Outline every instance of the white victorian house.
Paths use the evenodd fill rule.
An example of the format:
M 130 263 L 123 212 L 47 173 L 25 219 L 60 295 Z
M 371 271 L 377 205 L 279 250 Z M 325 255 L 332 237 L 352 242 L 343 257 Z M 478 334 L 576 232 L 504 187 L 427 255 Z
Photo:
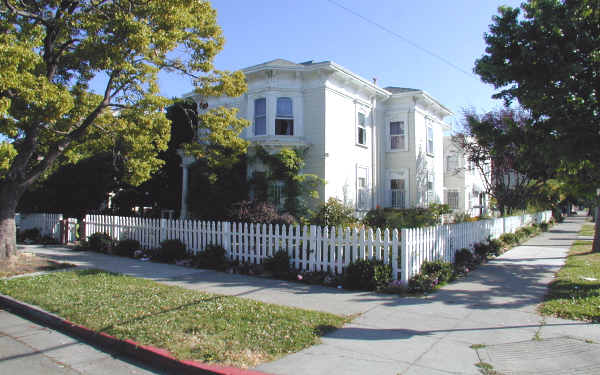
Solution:
M 445 193 L 444 203 L 448 204 L 453 211 L 459 213 L 466 213 L 473 217 L 483 215 L 488 213 L 489 203 L 489 198 L 485 191 L 485 177 L 481 171 L 469 162 L 468 157 L 464 150 L 458 142 L 454 140 L 452 136 L 446 135 L 444 138 L 444 155 L 445 167 L 444 171 Z M 489 180 L 489 171 L 487 171 L 487 177 Z
M 374 80 L 366 79 L 331 61 L 297 63 L 279 59 L 242 69 L 247 78 L 248 92 L 240 97 L 199 98 L 187 94 L 198 102 L 207 101 L 209 108 L 222 105 L 239 108 L 239 115 L 249 120 L 252 124 L 241 133 L 244 138 L 274 153 L 282 147 L 296 147 L 305 149 L 305 173 L 315 174 L 327 181 L 318 191 L 322 201 L 334 197 L 354 207 L 359 212 L 371 209 L 377 206 L 401 208 L 423 206 L 444 200 L 444 133 L 452 128 L 443 120 L 453 113 L 423 90 L 395 87 L 379 87 Z M 262 165 L 249 165 L 249 175 L 262 170 Z

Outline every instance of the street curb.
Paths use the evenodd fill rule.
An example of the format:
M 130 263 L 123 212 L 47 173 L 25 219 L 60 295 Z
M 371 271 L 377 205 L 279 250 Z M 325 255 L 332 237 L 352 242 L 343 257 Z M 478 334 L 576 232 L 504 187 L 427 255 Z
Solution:
M 73 336 L 93 345 L 100 347 L 114 353 L 120 354 L 136 360 L 153 368 L 179 374 L 248 375 L 269 375 L 265 373 L 237 368 L 211 365 L 189 360 L 179 360 L 166 350 L 151 346 L 143 345 L 131 340 L 122 340 L 101 332 L 96 332 L 86 327 L 71 322 L 35 306 L 17 300 L 9 296 L 0 294 L 0 307 L 7 309 L 21 316 Z

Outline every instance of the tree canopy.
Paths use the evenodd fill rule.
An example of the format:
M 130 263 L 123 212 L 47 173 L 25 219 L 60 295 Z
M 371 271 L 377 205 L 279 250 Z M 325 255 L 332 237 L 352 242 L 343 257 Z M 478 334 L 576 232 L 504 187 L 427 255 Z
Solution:
M 493 97 L 504 99 L 507 104 L 516 101 L 529 111 L 545 142 L 555 142 L 560 147 L 554 148 L 554 152 L 575 161 L 584 159 L 600 163 L 600 107 L 598 99 L 600 86 L 600 3 L 596 0 L 531 0 L 522 4 L 521 8 L 500 7 L 498 15 L 494 16 L 489 33 L 485 33 L 486 52 L 475 64 L 475 71 L 483 81 L 492 84 L 499 90 Z
M 16 203 L 26 188 L 38 179 L 51 173 L 59 163 L 71 163 L 108 149 L 119 149 L 124 165 L 124 179 L 135 186 L 148 178 L 164 164 L 157 154 L 167 148 L 170 125 L 163 110 L 171 101 L 159 95 L 158 74 L 163 71 L 178 72 L 193 81 L 197 94 L 239 96 L 247 88 L 242 72 L 217 71 L 212 60 L 223 47 L 224 39 L 216 20 L 216 13 L 207 0 L 53 0 L 31 1 L 3 0 L 0 5 L 0 162 L 0 256 L 14 249 L 13 220 Z M 217 108 L 205 113 L 206 126 L 212 130 L 244 124 L 243 120 L 235 120 L 235 109 Z M 213 136 L 224 142 L 238 142 L 216 131 Z M 189 151 L 203 156 L 195 146 L 189 146 Z

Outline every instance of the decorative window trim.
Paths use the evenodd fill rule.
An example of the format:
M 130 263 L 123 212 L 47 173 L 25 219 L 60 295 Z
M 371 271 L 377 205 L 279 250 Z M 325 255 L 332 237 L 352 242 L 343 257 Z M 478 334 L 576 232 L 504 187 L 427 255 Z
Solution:
M 267 117 L 267 101 L 266 97 L 262 97 L 258 98 L 255 98 L 253 104 L 254 102 L 253 124 L 253 135 L 256 136 L 265 136 L 268 134 Z M 264 120 L 264 133 L 258 134 L 257 133 L 257 128 L 256 124 L 258 118 L 263 118 Z M 257 103 L 260 101 L 264 101 L 264 114 L 260 115 L 261 116 L 257 115 Z
M 408 133 L 407 126 L 406 122 L 402 120 L 396 121 L 389 121 L 387 125 L 387 133 L 389 141 L 387 143 L 387 152 L 393 152 L 408 151 Z M 392 137 L 404 137 L 404 142 L 397 148 L 392 148 Z M 392 134 L 392 124 L 397 124 L 395 123 L 400 123 L 403 134 L 395 135 Z
M 355 122 L 356 120 L 355 141 L 356 145 L 361 147 L 368 148 L 367 131 L 367 114 L 362 111 L 357 111 L 356 117 Z M 361 143 L 360 140 L 361 130 L 362 130 L 364 138 L 364 143 Z M 364 124 L 361 124 L 361 114 L 364 120 Z
M 435 139 L 434 130 L 432 124 L 429 122 L 426 127 L 426 153 L 431 156 L 434 155 L 435 148 Z
M 370 209 L 370 189 L 369 170 L 369 166 L 357 165 L 356 168 L 356 177 L 355 181 L 356 185 L 356 211 L 365 211 Z M 360 178 L 365 178 L 365 186 L 363 187 L 360 186 Z M 362 199 L 360 198 L 362 194 Z

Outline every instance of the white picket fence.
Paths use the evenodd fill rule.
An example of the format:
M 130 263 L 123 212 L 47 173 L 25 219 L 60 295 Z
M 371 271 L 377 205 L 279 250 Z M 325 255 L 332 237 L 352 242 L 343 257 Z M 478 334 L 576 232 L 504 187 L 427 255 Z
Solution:
M 340 274 L 350 262 L 360 259 L 379 259 L 392 266 L 394 278 L 399 278 L 403 284 L 419 272 L 422 262 L 442 259 L 453 263 L 456 251 L 462 248 L 472 248 L 475 243 L 483 242 L 489 238 L 496 238 L 504 233 L 516 231 L 520 226 L 550 221 L 551 211 L 534 214 L 424 228 L 402 229 L 400 234 L 397 230 L 334 228 L 312 226 L 259 224 L 158 219 L 96 215 L 87 215 L 85 221 L 85 237 L 97 232 L 105 233 L 115 240 L 135 239 L 146 249 L 157 248 L 163 240 L 180 239 L 193 254 L 203 250 L 208 244 L 219 244 L 226 250 L 230 259 L 244 262 L 259 263 L 279 250 L 286 250 L 295 268 L 310 271 L 326 271 Z
M 63 214 L 34 213 L 17 213 L 15 217 L 15 221 L 17 228 L 21 231 L 29 229 L 38 228 L 40 231 L 42 236 L 49 235 L 59 241 L 61 233 L 61 221 L 63 218 Z
M 404 285 L 409 279 L 420 272 L 421 265 L 426 261 L 443 260 L 449 262 L 454 262 L 454 258 L 457 251 L 463 248 L 472 249 L 476 243 L 486 242 L 488 238 L 496 239 L 504 233 L 513 233 L 520 227 L 535 223 L 547 223 L 552 217 L 552 211 L 546 211 L 533 214 L 529 214 L 454 224 L 439 225 L 434 227 L 401 229 L 401 263 L 400 268 L 401 280 Z

